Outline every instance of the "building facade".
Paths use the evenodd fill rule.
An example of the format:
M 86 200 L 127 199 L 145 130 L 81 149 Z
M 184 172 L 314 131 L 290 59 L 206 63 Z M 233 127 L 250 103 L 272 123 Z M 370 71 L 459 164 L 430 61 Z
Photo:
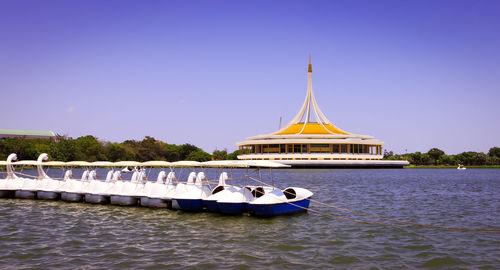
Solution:
M 408 165 L 408 161 L 383 161 L 382 147 L 384 142 L 376 139 L 372 136 L 355 134 L 342 130 L 329 121 L 320 109 L 314 96 L 312 85 L 312 68 L 311 61 L 309 57 L 307 94 L 302 107 L 292 121 L 278 131 L 268 134 L 249 137 L 245 141 L 237 143 L 241 153 L 238 158 L 244 160 L 271 160 L 298 167 L 400 167 Z
M 46 131 L 24 130 L 4 129 L 0 129 L 0 139 L 11 138 L 23 138 L 30 139 L 41 138 L 43 139 L 54 138 L 55 136 L 54 132 L 50 131 Z

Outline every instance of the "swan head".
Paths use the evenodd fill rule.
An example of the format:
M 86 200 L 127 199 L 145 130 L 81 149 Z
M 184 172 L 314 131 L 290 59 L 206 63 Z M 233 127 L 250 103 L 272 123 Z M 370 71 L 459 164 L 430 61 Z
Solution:
M 167 176 L 167 180 L 166 183 L 170 183 L 171 181 L 176 180 L 175 174 L 176 173 L 172 171 L 170 172 L 169 172 Z
M 17 158 L 17 154 L 13 153 L 12 153 L 8 156 L 7 161 L 7 162 L 11 162 L 15 161 L 14 162 L 18 160 Z
M 113 173 L 112 180 L 116 180 L 115 181 L 122 178 L 121 173 L 120 171 L 116 171 Z
M 225 184 L 225 182 L 228 178 L 228 176 L 226 172 L 223 172 L 220 174 L 219 181 L 218 185 L 220 186 L 224 186 Z
M 195 172 L 191 172 L 188 177 L 188 181 L 186 182 L 190 183 L 193 183 L 196 177 L 196 173 Z
M 49 157 L 47 153 L 43 153 L 38 157 L 37 162 L 47 161 L 51 161 L 49 159 Z
M 70 179 L 71 177 L 75 177 L 74 176 L 71 170 L 67 170 L 64 175 L 64 179 Z
M 196 178 L 196 182 L 197 184 L 201 184 L 203 180 L 207 180 L 205 175 L 204 172 L 199 172 Z
M 157 183 L 163 183 L 163 179 L 165 179 L 166 172 L 164 171 L 160 171 L 157 178 Z

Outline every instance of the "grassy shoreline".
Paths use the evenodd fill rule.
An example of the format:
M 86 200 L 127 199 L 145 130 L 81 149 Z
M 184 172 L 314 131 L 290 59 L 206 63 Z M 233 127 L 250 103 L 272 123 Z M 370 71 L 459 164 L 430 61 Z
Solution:
M 457 167 L 458 166 L 440 165 L 409 165 L 404 167 L 404 168 L 429 169 L 429 168 L 436 169 L 441 169 L 445 168 L 452 169 L 456 169 Z M 496 169 L 500 169 L 500 165 L 473 165 L 469 166 L 466 166 L 467 169 L 473 168 L 476 169 L 492 169 L 492 168 Z

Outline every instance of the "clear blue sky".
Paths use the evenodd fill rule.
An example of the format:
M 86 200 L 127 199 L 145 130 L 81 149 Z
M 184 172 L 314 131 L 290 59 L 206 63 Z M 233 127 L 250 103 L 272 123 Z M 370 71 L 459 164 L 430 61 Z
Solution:
M 171 143 L 192 143 L 209 152 L 218 149 L 236 150 L 235 143 L 247 137 L 277 131 L 280 115 L 286 123 L 297 113 L 305 97 L 308 53 L 313 55 L 313 86 L 320 108 L 333 123 L 349 132 L 372 135 L 386 142 L 385 148 L 399 153 L 425 151 L 436 146 L 451 154 L 467 151 L 486 151 L 493 146 L 500 146 L 500 1 L 398 1 L 91 1 L 45 1 L 2 0 L 0 4 L 0 128 L 48 130 L 74 137 L 90 134 L 104 140 L 142 139 L 146 135 Z

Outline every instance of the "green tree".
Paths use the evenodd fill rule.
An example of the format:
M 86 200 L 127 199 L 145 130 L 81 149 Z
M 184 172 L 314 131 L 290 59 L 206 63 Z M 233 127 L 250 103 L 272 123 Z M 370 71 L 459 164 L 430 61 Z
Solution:
M 488 154 L 486 164 L 491 165 L 500 165 L 500 157 L 494 156 L 489 156 Z
M 422 157 L 422 153 L 417 151 L 418 152 L 408 154 L 408 160 L 411 164 L 418 165 L 423 165 Z
M 444 151 L 441 150 L 437 148 L 431 148 L 427 153 L 434 163 L 436 165 L 437 165 L 440 158 L 445 155 Z
M 58 135 L 55 140 L 51 145 L 49 155 L 52 160 L 65 161 L 71 161 L 78 160 L 77 156 L 76 155 L 76 144 L 74 140 L 65 136 L 62 136 Z
M 458 162 L 459 163 L 465 165 L 474 165 L 475 163 L 476 158 L 477 154 L 478 153 L 470 151 L 468 152 L 464 152 L 456 155 L 456 159 Z
M 75 157 L 79 160 L 83 160 L 93 162 L 91 161 L 104 160 L 103 150 L 102 152 L 103 147 L 101 143 L 94 137 L 90 135 L 80 137 L 75 140 L 76 146 L 76 153 Z
M 186 159 L 187 160 L 199 161 L 200 162 L 207 161 L 211 160 L 211 155 L 207 153 L 200 149 L 198 149 L 195 151 L 190 152 Z
M 456 165 L 457 163 L 457 162 L 454 156 L 442 155 L 444 156 L 441 156 L 438 162 L 438 164 L 447 165 Z
M 139 161 L 160 160 L 165 160 L 164 153 L 166 151 L 166 147 L 164 145 L 161 141 L 158 141 L 152 137 L 147 136 L 137 145 L 139 146 L 137 150 L 138 156 Z
M 394 155 L 394 154 L 392 150 L 390 151 L 389 151 L 386 149 L 384 149 L 383 158 L 386 159 L 390 159 L 388 158 Z
M 485 165 L 486 165 L 487 157 L 487 155 L 481 152 L 477 152 L 479 153 L 476 153 L 475 158 L 474 165 L 480 165 L 478 166 Z
M 116 161 L 135 160 L 135 153 L 130 149 L 124 145 L 117 143 L 106 143 L 104 147 L 104 152 L 106 159 L 106 160 L 116 162 Z
M 489 149 L 488 156 L 492 157 L 496 157 L 500 158 L 500 147 L 493 147 Z
M 240 155 L 242 151 L 238 149 L 239 150 L 236 150 L 228 155 L 227 159 L 232 160 L 237 160 L 237 156 Z
M 33 141 L 27 140 L 29 139 L 19 138 L 13 138 L 8 141 L 12 143 L 11 148 L 11 152 L 17 154 L 19 160 L 32 160 L 37 158 L 36 153 L 37 155 L 37 151 L 34 145 Z
M 174 144 L 166 144 L 165 142 L 165 150 L 164 154 L 163 154 L 166 160 L 172 162 L 181 160 L 180 147 Z
M 181 161 L 182 160 L 188 160 L 188 156 L 193 152 L 201 150 L 197 147 L 193 145 L 189 144 L 182 144 L 184 145 L 180 145 L 178 149 L 179 151 Z
M 227 150 L 214 150 L 212 154 L 212 157 L 216 160 L 227 160 L 228 158 Z

